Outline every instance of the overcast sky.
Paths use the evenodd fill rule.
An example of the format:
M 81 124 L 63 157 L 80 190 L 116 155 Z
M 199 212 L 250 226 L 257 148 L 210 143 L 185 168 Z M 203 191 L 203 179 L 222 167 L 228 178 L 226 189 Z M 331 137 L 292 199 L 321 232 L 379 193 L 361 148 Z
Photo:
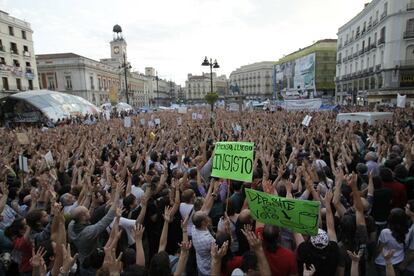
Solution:
M 112 27 L 116 24 L 121 25 L 128 44 L 128 57 L 134 69 L 144 73 L 144 67 L 154 67 L 162 78 L 171 79 L 183 85 L 188 73 L 197 74 L 208 71 L 207 67 L 200 66 L 205 56 L 216 58 L 220 66 L 216 73 L 228 75 L 239 66 L 261 61 L 276 61 L 281 57 L 320 39 L 336 38 L 337 29 L 363 9 L 363 4 L 369 0 L 141 0 L 0 0 L 0 9 L 6 11 L 12 16 L 29 21 L 34 32 L 34 45 L 36 54 L 71 52 L 97 60 L 110 56 L 109 42 L 112 38 Z

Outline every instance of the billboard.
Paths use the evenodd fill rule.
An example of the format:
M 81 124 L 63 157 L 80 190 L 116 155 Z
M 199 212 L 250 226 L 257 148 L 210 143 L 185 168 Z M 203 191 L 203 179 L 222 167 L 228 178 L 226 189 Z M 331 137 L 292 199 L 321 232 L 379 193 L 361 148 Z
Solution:
M 304 90 L 302 89 L 308 90 L 312 89 L 312 91 L 315 87 L 315 52 L 304 57 L 295 60 L 294 86 L 300 90 Z

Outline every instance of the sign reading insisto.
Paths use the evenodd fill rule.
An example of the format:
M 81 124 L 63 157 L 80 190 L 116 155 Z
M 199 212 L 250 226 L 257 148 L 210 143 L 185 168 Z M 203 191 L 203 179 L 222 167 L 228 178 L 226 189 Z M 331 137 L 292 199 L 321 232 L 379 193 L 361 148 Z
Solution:
M 215 144 L 215 151 L 213 161 L 212 176 L 222 178 L 241 181 L 248 182 L 252 182 L 253 170 L 253 158 L 254 142 L 219 142 Z

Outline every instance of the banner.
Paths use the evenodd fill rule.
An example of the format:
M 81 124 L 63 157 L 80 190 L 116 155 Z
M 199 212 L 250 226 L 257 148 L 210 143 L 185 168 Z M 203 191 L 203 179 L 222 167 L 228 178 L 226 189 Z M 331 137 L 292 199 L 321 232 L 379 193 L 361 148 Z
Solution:
M 253 158 L 254 142 L 219 142 L 215 144 L 215 147 L 212 172 L 211 175 L 216 177 L 235 180 L 247 182 L 252 182 L 253 170 Z
M 186 114 L 187 112 L 187 107 L 179 107 L 178 109 L 178 113 L 181 114 Z
M 28 136 L 26 133 L 16 133 L 17 138 L 18 142 L 22 145 L 26 145 L 30 144 Z
M 110 101 L 112 105 L 114 105 L 118 103 L 118 90 L 116 86 L 111 86 L 109 92 L 109 101 Z
M 320 205 L 319 201 L 289 199 L 272 195 L 254 190 L 245 188 L 245 191 L 250 210 L 253 218 L 265 224 L 275 225 L 289 229 L 295 232 L 310 235 L 316 235 L 318 232 L 318 224 Z
M 282 102 L 281 107 L 287 110 L 317 110 L 321 107 L 322 103 L 322 99 L 306 99 L 304 100 L 286 100 Z

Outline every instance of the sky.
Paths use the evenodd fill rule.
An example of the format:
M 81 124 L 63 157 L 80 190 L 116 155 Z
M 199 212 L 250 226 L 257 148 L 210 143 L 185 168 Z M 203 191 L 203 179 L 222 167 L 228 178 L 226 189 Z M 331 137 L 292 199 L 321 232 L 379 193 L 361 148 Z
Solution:
M 215 72 L 219 75 L 225 74 L 227 77 L 240 66 L 262 61 L 275 61 L 290 53 L 307 46 L 320 39 L 336 38 L 338 29 L 362 10 L 366 0 L 142 0 L 0 0 L 0 9 L 7 12 L 12 16 L 25 20 L 30 23 L 33 30 L 35 54 L 58 53 L 71 52 L 97 60 L 110 57 L 109 43 L 113 38 L 112 28 L 117 23 L 123 28 L 123 34 L 128 44 L 128 58 L 134 70 L 144 72 L 144 67 L 155 67 L 160 77 L 184 85 L 188 73 L 199 74 L 210 71 L 208 67 L 200 66 L 205 57 L 216 59 L 220 66 Z

